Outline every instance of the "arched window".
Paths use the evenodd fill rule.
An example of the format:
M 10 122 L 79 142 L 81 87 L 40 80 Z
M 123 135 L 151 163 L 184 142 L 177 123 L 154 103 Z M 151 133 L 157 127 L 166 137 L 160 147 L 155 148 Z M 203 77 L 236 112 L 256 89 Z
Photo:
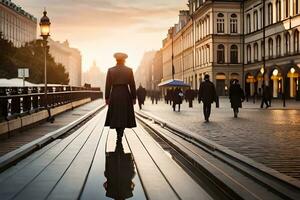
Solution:
M 225 14 L 219 13 L 217 17 L 217 33 L 224 33 L 224 15 Z
M 268 6 L 268 25 L 272 24 L 273 22 L 273 7 L 272 3 L 269 3 Z
M 254 31 L 258 30 L 258 12 L 256 11 L 254 11 L 253 16 L 254 30 Z
M 251 31 L 251 19 L 250 14 L 247 14 L 247 19 L 246 17 L 247 21 L 247 33 L 250 33 Z
M 273 40 L 271 37 L 268 42 L 268 48 L 269 54 L 269 58 L 272 58 L 273 56 Z
M 295 30 L 294 35 L 294 53 L 299 53 L 300 52 L 299 47 L 299 31 L 297 30 Z
M 223 44 L 219 44 L 221 45 L 218 45 L 217 54 L 217 63 L 219 64 L 223 64 L 225 61 L 225 54 L 224 50 L 225 52 L 225 48 Z
M 279 22 L 281 19 L 281 0 L 277 0 L 276 3 L 276 22 Z
M 233 64 L 237 64 L 238 62 L 238 49 L 237 45 L 232 45 L 230 49 L 230 62 Z
M 279 34 L 276 38 L 276 55 L 277 57 L 281 56 L 281 37 Z
M 258 61 L 258 45 L 256 42 L 254 45 L 254 61 Z
M 230 20 L 230 32 L 233 33 L 237 33 L 237 23 L 238 25 L 237 15 L 236 14 L 232 14 Z
M 286 54 L 290 54 L 291 52 L 290 38 L 290 34 L 288 33 L 286 33 L 285 38 L 286 52 Z
M 251 45 L 249 45 L 251 44 L 247 45 L 247 63 L 251 63 Z

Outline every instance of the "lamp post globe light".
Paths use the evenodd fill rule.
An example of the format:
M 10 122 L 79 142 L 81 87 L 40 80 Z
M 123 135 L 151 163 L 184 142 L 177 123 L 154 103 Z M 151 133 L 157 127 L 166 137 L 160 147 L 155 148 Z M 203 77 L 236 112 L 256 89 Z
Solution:
M 44 56 L 44 93 L 45 91 L 44 98 L 44 105 L 48 112 L 48 116 L 49 116 L 48 120 L 52 120 L 50 121 L 53 122 L 53 119 L 52 119 L 50 110 L 48 106 L 47 89 L 48 91 L 47 84 L 47 40 L 50 35 L 50 24 L 51 26 L 50 20 L 47 16 L 47 11 L 45 10 L 44 9 L 43 16 L 40 21 L 40 25 L 41 37 L 43 38 Z
M 40 24 L 41 38 L 42 36 L 44 40 L 48 40 L 47 39 L 50 35 L 50 24 L 51 26 L 50 20 L 47 16 L 47 12 L 46 10 L 42 13 L 44 14 L 40 21 L 40 22 L 39 26 Z

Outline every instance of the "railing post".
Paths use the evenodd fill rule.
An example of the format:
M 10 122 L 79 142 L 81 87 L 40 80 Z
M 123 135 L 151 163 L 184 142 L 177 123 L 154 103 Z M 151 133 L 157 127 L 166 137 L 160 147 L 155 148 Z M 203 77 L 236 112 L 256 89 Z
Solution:
M 23 112 L 26 113 L 30 112 L 31 108 L 31 97 L 28 92 L 29 92 L 27 87 L 25 88 L 23 88 L 22 92 L 23 96 L 24 94 L 22 104 Z
M 20 114 L 21 109 L 21 105 L 19 104 L 21 104 L 20 97 L 18 95 L 18 88 L 12 88 L 11 93 L 9 94 L 14 95 L 16 96 L 11 98 L 11 103 L 10 105 L 11 109 L 11 113 L 12 115 L 19 114 Z
M 7 96 L 6 92 L 6 88 L 0 88 L 0 96 L 2 96 L 2 98 L 0 98 L 0 121 L 5 120 L 7 119 L 8 111 L 8 99 L 4 96 Z

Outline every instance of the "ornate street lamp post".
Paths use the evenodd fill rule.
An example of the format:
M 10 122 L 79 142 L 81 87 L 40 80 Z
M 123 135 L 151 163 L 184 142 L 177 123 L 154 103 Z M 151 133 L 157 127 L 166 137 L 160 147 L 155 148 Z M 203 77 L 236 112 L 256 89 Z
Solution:
M 47 12 L 46 9 L 43 13 L 43 16 L 40 21 L 40 25 L 41 37 L 43 38 L 44 54 L 44 90 L 45 94 L 44 98 L 45 102 L 45 107 L 48 111 L 49 117 L 50 120 L 51 116 L 50 111 L 48 107 L 47 88 L 47 40 L 50 35 L 50 24 L 51 26 L 50 20 L 47 16 Z

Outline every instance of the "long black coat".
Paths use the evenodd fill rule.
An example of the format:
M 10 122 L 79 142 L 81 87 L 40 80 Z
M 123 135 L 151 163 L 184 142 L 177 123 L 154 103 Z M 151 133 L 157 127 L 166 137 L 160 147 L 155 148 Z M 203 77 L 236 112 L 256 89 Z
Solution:
M 136 99 L 136 88 L 133 74 L 132 69 L 125 66 L 116 66 L 109 69 L 107 75 L 106 81 L 105 96 L 106 99 L 109 99 L 109 103 L 108 110 L 106 118 L 105 126 L 109 126 L 111 128 L 131 128 L 136 127 L 135 115 L 134 114 L 133 100 Z
M 173 96 L 172 100 L 173 98 L 173 103 L 176 104 L 182 104 L 182 96 L 180 96 L 180 93 L 182 93 L 181 89 L 177 88 L 173 91 Z
M 230 87 L 229 92 L 229 96 L 231 104 L 231 107 L 234 108 L 242 107 L 242 102 L 245 98 L 245 97 L 244 93 L 239 84 L 232 84 Z
M 200 86 L 198 94 L 198 101 L 201 102 L 201 101 L 205 104 L 211 104 L 216 101 L 217 98 L 216 91 L 214 84 L 210 81 L 205 81 L 201 83 Z
M 145 88 L 141 87 L 139 87 L 136 92 L 138 99 L 138 101 L 142 104 L 144 104 L 146 96 L 146 92 L 147 93 Z
M 190 100 L 194 100 L 195 94 L 194 96 L 194 91 L 191 89 L 187 89 L 189 90 L 186 90 L 185 94 L 185 98 L 190 101 Z

